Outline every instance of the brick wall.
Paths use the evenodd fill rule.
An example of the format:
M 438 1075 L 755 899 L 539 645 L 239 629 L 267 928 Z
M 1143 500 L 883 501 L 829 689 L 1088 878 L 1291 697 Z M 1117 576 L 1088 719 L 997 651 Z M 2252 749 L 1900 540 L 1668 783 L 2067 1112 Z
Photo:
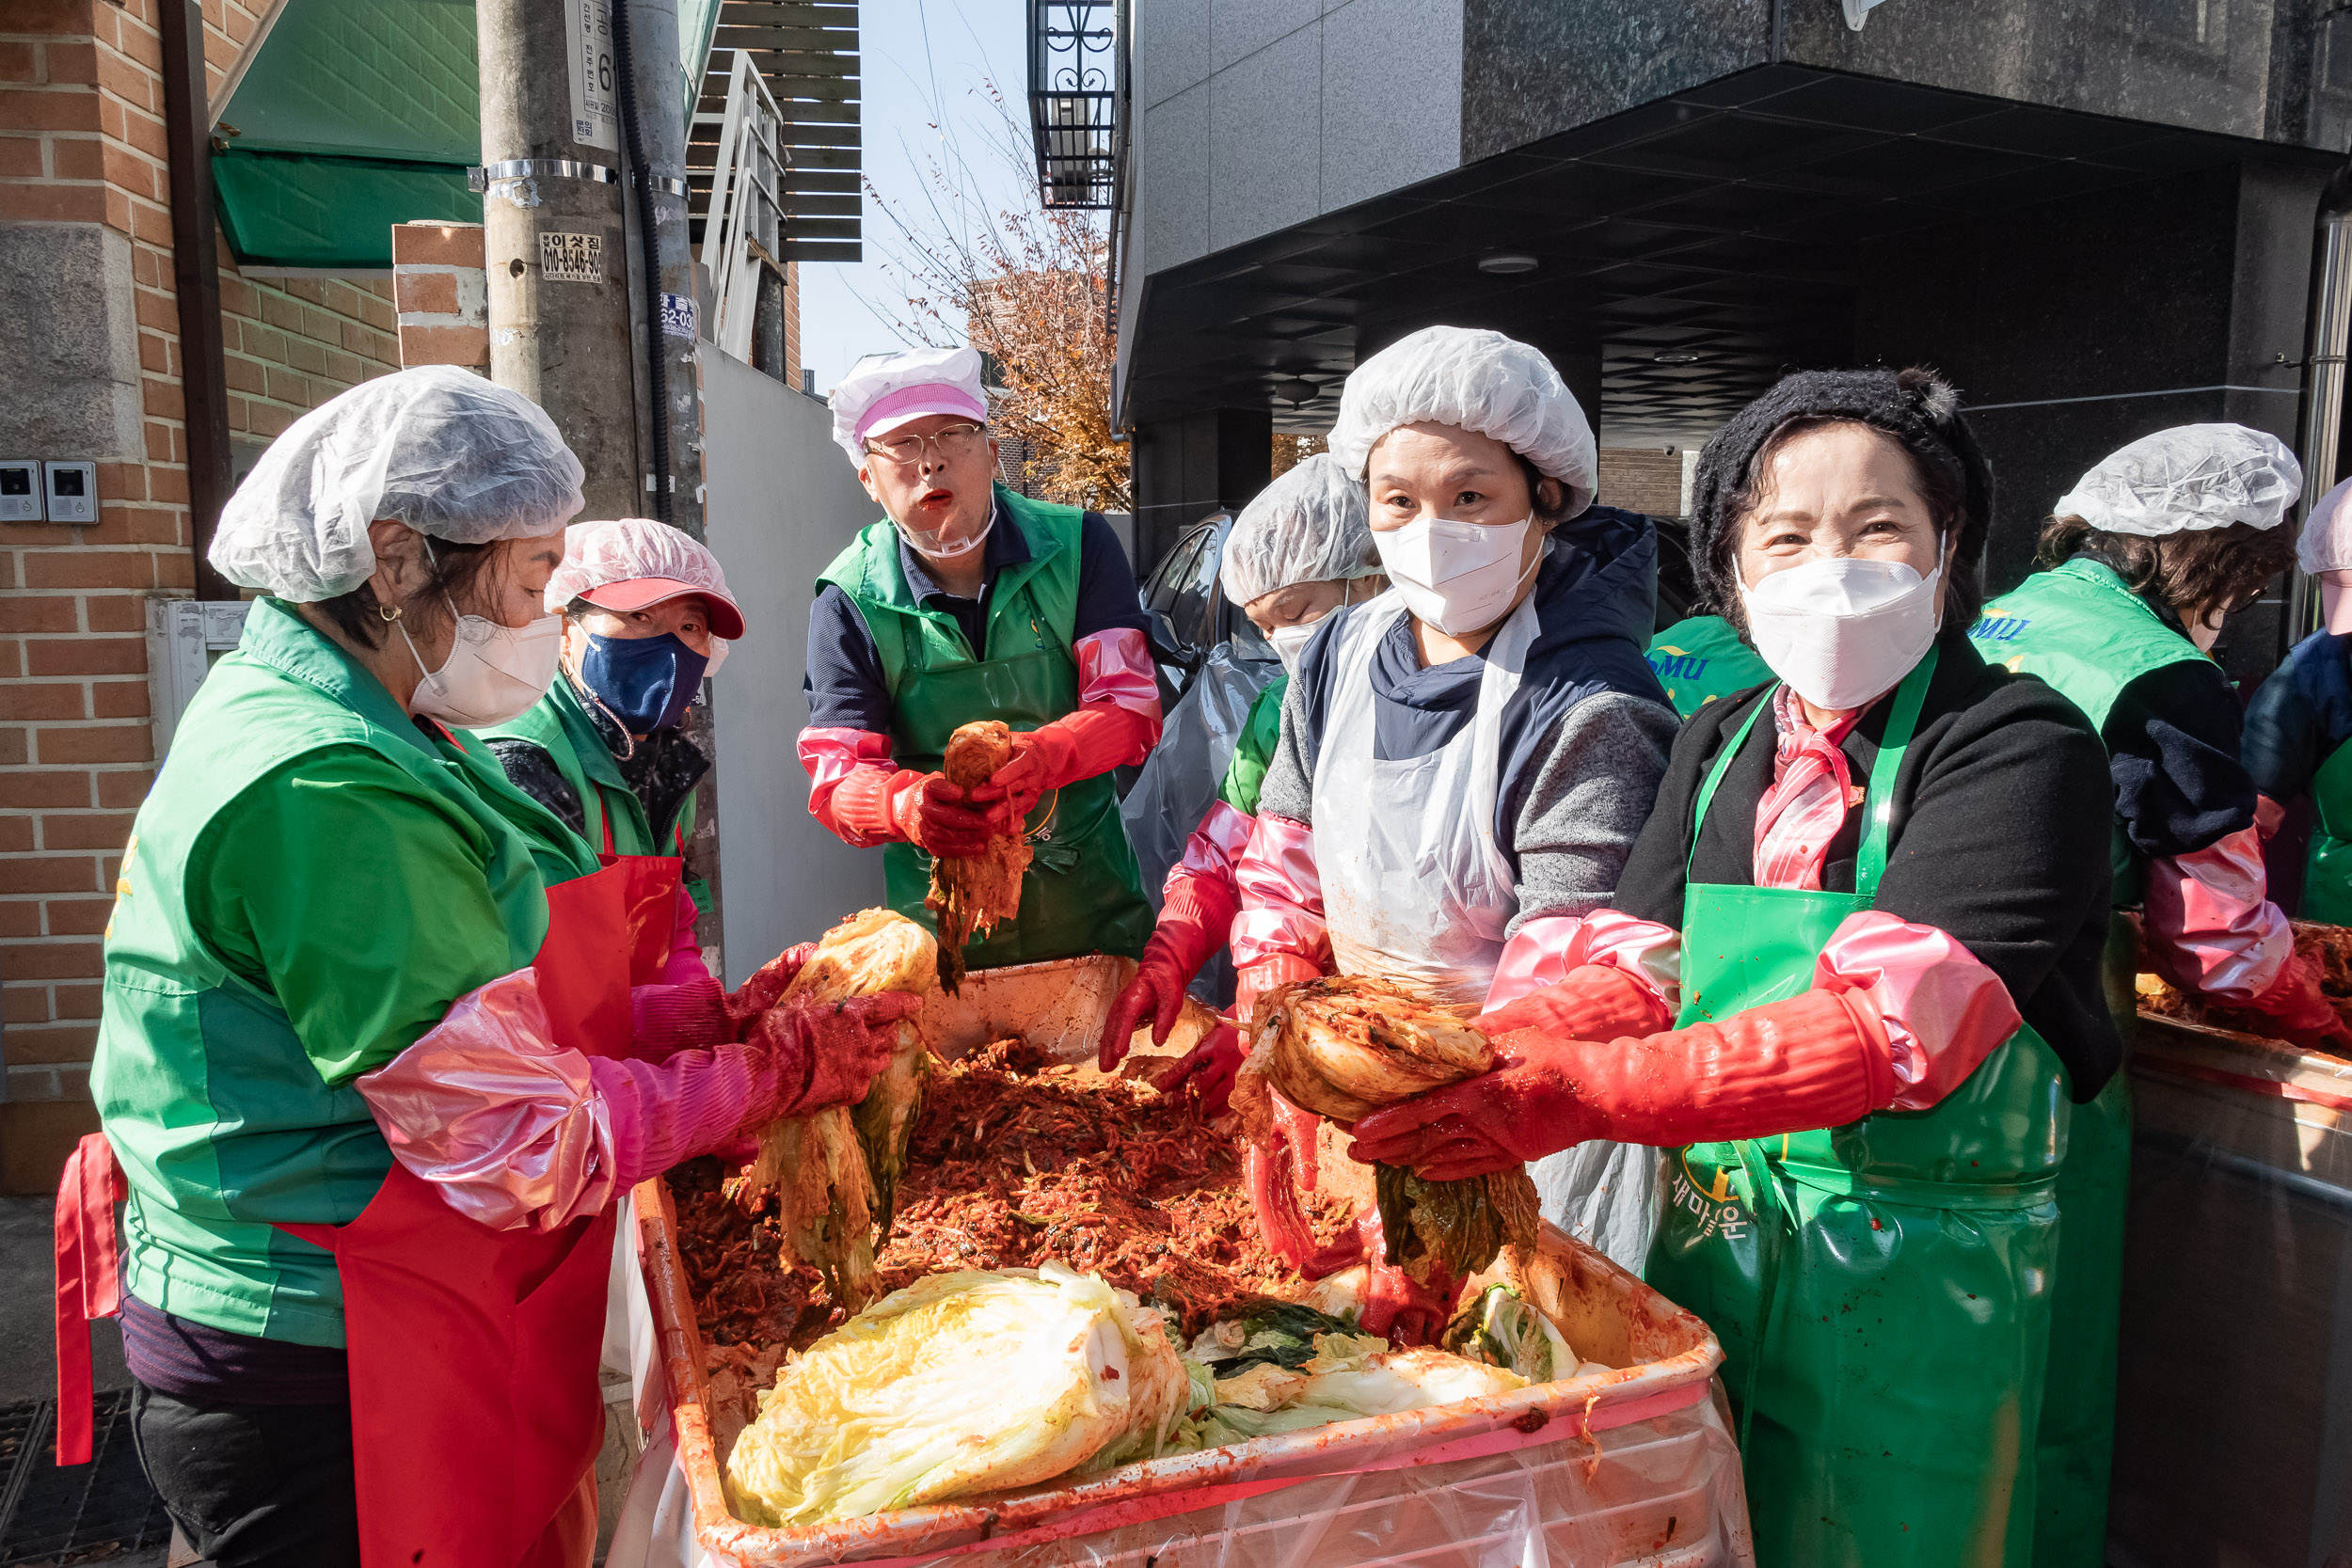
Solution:
M 193 577 L 155 0 L 0 0 L 0 445 L 12 456 L 97 459 L 101 514 L 94 526 L 0 525 L 0 999 L 8 1097 L 0 1105 L 0 1191 L 46 1190 L 72 1138 L 96 1125 L 86 1079 L 99 1010 L 100 939 L 130 817 L 151 780 L 154 760 L 144 633 L 148 599 L 188 595 Z M 232 432 L 243 442 L 260 442 L 340 388 L 395 364 L 390 279 L 241 278 L 224 257 L 222 279 Z M 264 0 L 205 0 L 207 64 L 215 88 Z
M 1656 448 L 1601 448 L 1598 453 L 1597 498 L 1597 502 L 1656 516 L 1674 517 L 1680 516 L 1684 461 L 1680 451 Z

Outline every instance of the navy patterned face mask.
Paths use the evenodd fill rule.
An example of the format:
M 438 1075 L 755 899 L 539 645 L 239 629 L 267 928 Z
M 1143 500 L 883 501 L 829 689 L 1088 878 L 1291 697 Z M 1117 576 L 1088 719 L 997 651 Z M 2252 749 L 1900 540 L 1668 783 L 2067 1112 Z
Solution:
M 590 633 L 580 668 L 581 680 L 631 735 L 644 735 L 678 725 L 697 689 L 709 661 L 674 634 L 637 639 L 610 638 Z

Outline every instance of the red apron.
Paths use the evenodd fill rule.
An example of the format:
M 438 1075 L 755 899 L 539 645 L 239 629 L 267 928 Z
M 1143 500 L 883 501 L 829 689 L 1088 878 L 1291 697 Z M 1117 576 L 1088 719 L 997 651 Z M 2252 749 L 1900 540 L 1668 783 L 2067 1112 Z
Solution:
M 593 1470 L 604 1429 L 598 1373 L 615 1218 L 612 1210 L 553 1231 L 491 1229 L 452 1209 L 434 1187 L 395 1163 L 376 1196 L 349 1226 L 283 1225 L 279 1228 L 334 1251 L 343 1288 L 362 1565 L 373 1568 L 586 1568 L 597 1522 Z M 629 986 L 659 981 L 672 941 L 680 861 L 665 857 L 606 857 L 603 870 L 548 888 L 549 929 L 532 963 L 553 1038 L 590 1054 L 621 1055 L 630 1039 Z M 87 1319 L 114 1314 L 120 1299 L 112 1206 L 127 1195 L 103 1134 L 89 1134 L 68 1159 L 56 1207 L 58 1464 L 90 1459 L 92 1394 Z
M 334 1250 L 343 1287 L 362 1568 L 586 1568 L 597 1523 L 593 1466 L 602 1440 L 604 1416 L 598 1374 L 615 1220 L 612 1209 L 555 1230 L 494 1230 L 453 1210 L 435 1188 L 395 1163 L 380 1193 L 350 1226 L 280 1227 Z M 554 1039 L 591 1054 L 621 1055 L 629 1041 L 629 985 L 657 979 L 667 952 L 677 883 L 677 863 L 663 857 L 611 859 L 600 872 L 548 888 L 549 930 L 532 964 Z

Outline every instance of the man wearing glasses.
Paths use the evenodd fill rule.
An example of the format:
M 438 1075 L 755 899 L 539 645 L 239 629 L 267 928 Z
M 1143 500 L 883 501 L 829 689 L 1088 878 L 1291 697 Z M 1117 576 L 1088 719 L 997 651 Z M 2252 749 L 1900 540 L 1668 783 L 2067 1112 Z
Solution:
M 932 855 L 976 856 L 990 836 L 1024 824 L 1034 852 L 1017 919 L 971 942 L 965 959 L 976 970 L 1102 952 L 1139 956 L 1153 923 L 1118 809 L 1110 769 L 1141 762 L 1160 736 L 1161 711 L 1132 568 L 1102 515 L 1023 497 L 995 483 L 998 443 L 988 432 L 980 354 L 960 349 L 924 349 L 861 361 L 831 395 L 834 436 L 886 518 L 867 526 L 821 576 L 811 618 L 804 686 L 811 720 L 798 740 L 815 816 L 849 845 L 883 847 L 889 905 L 929 925 L 923 907 Z M 948 737 L 960 724 L 999 719 L 1017 731 L 1013 758 L 968 796 L 938 772 Z

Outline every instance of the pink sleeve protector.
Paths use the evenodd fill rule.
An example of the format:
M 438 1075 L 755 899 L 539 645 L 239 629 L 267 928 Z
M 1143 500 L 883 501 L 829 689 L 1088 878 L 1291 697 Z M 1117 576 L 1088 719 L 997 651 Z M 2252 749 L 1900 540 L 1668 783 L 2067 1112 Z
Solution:
M 1959 942 L 1939 928 L 1904 922 L 1883 911 L 1863 910 L 1843 921 L 1817 958 L 1813 990 L 1867 998 L 1883 1027 L 1887 1058 L 1896 1085 L 1891 1109 L 1914 1112 L 1931 1108 L 1965 1080 L 1991 1053 L 2017 1031 L 2022 1020 L 2002 981 Z
M 1083 709 L 1119 708 L 1145 721 L 1142 752 L 1148 752 L 1159 739 L 1163 718 L 1159 693 L 1149 646 L 1142 633 L 1131 627 L 1114 627 L 1078 639 L 1073 645 L 1080 683 L 1078 701 Z
M 1328 965 L 1329 945 L 1311 827 L 1263 810 L 1258 814 L 1235 872 L 1242 903 L 1232 930 L 1232 958 L 1237 969 L 1248 968 L 1279 956 L 1311 964 L 1318 974 Z
M 533 970 L 524 968 L 456 1001 L 441 1022 L 377 1071 L 357 1082 L 395 1156 L 411 1173 L 437 1185 L 453 1208 L 494 1228 L 552 1228 L 598 1212 L 631 1186 L 680 1159 L 723 1146 L 746 1123 L 777 1113 L 785 1082 L 797 1086 L 805 1075 L 771 1053 L 728 1043 L 713 1051 L 683 1051 L 658 1064 L 589 1057 L 551 1040 Z
M 1570 972 L 1587 964 L 1618 970 L 1655 997 L 1670 1020 L 1679 1005 L 1680 936 L 1672 928 L 1603 908 L 1582 917 L 1547 916 L 1526 922 L 1505 943 L 1485 1006 L 1488 1011 L 1565 978 Z
M 926 776 L 919 771 L 897 768 L 887 736 L 846 728 L 811 726 L 801 732 L 798 741 L 799 757 L 810 777 L 809 811 L 820 823 L 851 847 L 868 847 L 907 838 L 914 807 L 911 797 Z
M 2149 863 L 2145 897 L 2147 947 L 2157 969 L 2182 989 L 2225 1002 L 2245 1005 L 2269 990 L 2293 954 L 2293 938 L 2285 914 L 2266 898 L 2266 879 L 2258 831 L 2250 826 L 2192 854 L 2153 860 Z

